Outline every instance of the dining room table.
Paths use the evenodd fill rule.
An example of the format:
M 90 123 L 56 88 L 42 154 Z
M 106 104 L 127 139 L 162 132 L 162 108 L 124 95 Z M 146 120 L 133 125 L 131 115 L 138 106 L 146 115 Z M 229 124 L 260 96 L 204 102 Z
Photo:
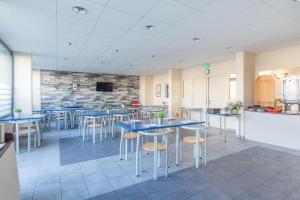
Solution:
M 67 120 L 66 120 L 69 113 L 70 120 L 70 124 L 71 128 L 74 128 L 75 126 L 75 120 L 76 114 L 80 112 L 92 110 L 92 108 L 90 108 L 79 106 L 64 106 L 66 107 L 58 108 L 50 108 L 34 109 L 33 112 L 38 113 L 43 113 L 47 114 L 48 122 L 48 128 L 50 128 L 51 118 L 53 114 L 60 114 L 64 115 L 64 119 L 65 129 L 66 131 L 67 125 Z M 60 128 L 58 125 L 58 130 L 60 130 Z M 59 117 L 58 120 L 60 121 Z
M 165 118 L 161 124 L 155 123 L 154 124 L 154 120 L 133 120 L 126 122 L 117 122 L 116 125 L 117 126 L 121 128 L 121 138 L 125 132 L 125 131 L 129 132 L 150 131 L 156 131 L 160 129 L 174 128 L 176 129 L 175 142 L 176 161 L 175 162 L 178 167 L 179 163 L 180 157 L 180 152 L 181 150 L 179 149 L 180 145 L 179 146 L 180 138 L 180 127 L 187 126 L 191 126 L 202 125 L 206 123 L 203 121 L 199 121 L 183 120 L 172 118 Z M 136 175 L 138 176 L 139 163 L 138 162 L 138 149 L 136 152 Z M 140 148 L 138 146 L 138 141 L 136 149 Z M 205 131 L 205 139 L 207 133 Z M 205 146 L 205 152 L 206 150 L 206 144 Z
M 222 120 L 223 118 L 223 123 L 224 139 L 224 143 L 228 142 L 227 141 L 227 118 L 235 118 L 237 120 L 236 135 L 240 140 L 241 136 L 241 114 L 222 113 L 206 113 L 207 119 L 206 118 L 208 126 L 209 124 L 209 116 L 215 116 L 219 117 L 220 134 L 222 134 Z
M 34 122 L 36 123 L 37 133 L 37 139 L 38 147 L 40 146 L 42 135 L 41 137 L 40 122 L 45 118 L 45 114 L 32 114 L 30 115 L 21 115 L 17 117 L 13 115 L 11 115 L 1 119 L 0 120 L 1 129 L 4 130 L 4 124 L 7 123 L 15 123 L 16 127 L 16 141 L 15 139 L 16 145 L 16 153 L 19 154 L 19 124 L 14 122 L 26 121 L 30 122 Z
M 117 110 L 106 112 L 108 111 L 101 111 L 89 110 L 91 111 L 82 112 L 78 114 L 79 118 L 79 135 L 81 135 L 81 130 L 83 135 L 85 134 L 86 120 L 88 118 L 96 119 L 97 118 L 102 118 L 103 121 L 106 117 L 106 123 L 107 123 L 112 134 L 113 137 L 114 135 L 114 129 L 115 125 L 114 116 L 118 115 L 119 116 L 128 116 L 132 115 L 132 111 L 130 110 Z M 93 128 L 93 138 L 95 138 L 95 128 Z M 93 140 L 94 142 L 94 139 Z

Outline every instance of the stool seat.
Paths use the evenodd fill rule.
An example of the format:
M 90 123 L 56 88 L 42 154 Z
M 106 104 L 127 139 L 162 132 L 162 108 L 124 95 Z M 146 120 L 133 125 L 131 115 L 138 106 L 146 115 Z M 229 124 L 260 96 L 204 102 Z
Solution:
M 183 138 L 183 141 L 186 143 L 192 144 L 196 144 L 196 137 L 194 136 L 187 136 Z M 199 143 L 204 143 L 205 142 L 204 138 L 199 137 Z
M 146 143 L 143 145 L 143 149 L 147 151 L 154 151 L 154 143 Z M 166 145 L 162 143 L 157 143 L 157 151 L 162 151 L 166 149 Z
M 18 131 L 19 136 L 29 135 L 28 134 L 28 129 L 22 129 Z M 34 129 L 30 129 L 30 135 L 32 135 L 36 132 L 35 131 Z M 18 133 L 14 132 L 12 133 L 15 135 Z
M 102 124 L 96 123 L 95 126 L 95 128 L 98 128 L 104 126 Z M 94 126 L 93 122 L 92 124 L 88 124 L 87 127 L 89 128 L 93 128 Z
M 129 133 L 125 133 L 123 136 L 124 139 L 133 139 L 137 138 L 137 133 L 131 132 Z

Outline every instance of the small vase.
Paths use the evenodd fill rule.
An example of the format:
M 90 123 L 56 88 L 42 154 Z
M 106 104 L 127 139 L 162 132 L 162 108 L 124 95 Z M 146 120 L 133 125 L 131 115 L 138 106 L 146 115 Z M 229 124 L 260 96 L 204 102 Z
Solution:
M 239 114 L 239 110 L 231 110 L 231 114 L 235 115 Z
M 17 114 L 15 111 L 14 116 L 14 118 L 20 118 L 20 113 L 18 112 Z
M 163 118 L 158 118 L 158 124 L 161 125 L 163 124 Z

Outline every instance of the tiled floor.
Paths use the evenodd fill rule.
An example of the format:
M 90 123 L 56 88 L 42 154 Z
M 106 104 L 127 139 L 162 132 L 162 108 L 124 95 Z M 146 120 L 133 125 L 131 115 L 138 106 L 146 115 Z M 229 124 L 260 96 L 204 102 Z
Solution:
M 119 152 L 119 145 L 120 137 L 116 137 L 113 139 L 109 138 L 103 142 L 98 141 L 94 144 L 90 138 L 88 141 L 82 142 L 82 137 L 67 137 L 65 138 L 61 138 L 59 139 L 60 161 L 61 165 L 71 164 L 85 161 L 97 159 L 110 156 L 117 155 Z
M 211 128 L 208 140 L 208 164 L 206 168 L 202 167 L 196 170 L 193 166 L 192 145 L 183 145 L 182 162 L 180 166 L 175 165 L 174 145 L 170 145 L 170 160 L 169 169 L 170 175 L 168 179 L 163 178 L 156 182 L 152 181 L 153 161 L 152 153 L 143 157 L 143 172 L 140 177 L 135 177 L 135 166 L 134 153 L 129 153 L 128 161 L 119 161 L 118 150 L 107 149 L 109 153 L 102 154 L 99 150 L 99 157 L 86 157 L 74 150 L 74 157 L 80 157 L 80 159 L 72 160 L 72 164 L 67 164 L 67 160 L 61 159 L 63 152 L 61 146 L 66 141 L 75 148 L 81 145 L 77 130 L 71 130 L 58 132 L 54 130 L 46 133 L 41 147 L 29 153 L 26 152 L 26 140 L 22 144 L 22 153 L 17 157 L 21 189 L 21 199 L 68 199 L 72 200 L 93 198 L 100 199 L 114 199 L 118 198 L 137 199 L 153 199 L 159 198 L 159 194 L 155 191 L 161 188 L 169 188 L 166 193 L 162 193 L 161 197 L 176 199 L 186 199 L 190 197 L 194 199 L 229 199 L 236 197 L 243 199 L 276 199 L 280 197 L 287 197 L 291 199 L 298 197 L 299 191 L 297 191 L 299 181 L 299 152 L 247 141 L 245 142 L 235 139 L 234 134 L 230 133 L 226 145 L 223 141 L 223 135 L 219 135 L 217 130 Z M 158 174 L 163 175 L 163 168 Z M 272 151 L 268 148 L 274 149 L 279 151 Z M 94 145 L 101 145 L 100 142 Z
M 168 179 L 162 177 L 157 181 L 151 180 L 107 193 L 93 198 L 94 200 L 107 199 L 113 200 L 116 199 L 134 199 L 133 197 L 140 199 L 203 199 L 209 200 L 228 199 L 236 199 L 240 200 L 249 199 L 268 199 L 272 200 L 279 199 L 299 199 L 300 183 L 300 157 L 294 156 L 281 152 L 272 150 L 262 147 L 257 146 L 246 150 L 223 157 L 209 162 L 207 167 L 198 169 L 191 167 L 170 174 Z

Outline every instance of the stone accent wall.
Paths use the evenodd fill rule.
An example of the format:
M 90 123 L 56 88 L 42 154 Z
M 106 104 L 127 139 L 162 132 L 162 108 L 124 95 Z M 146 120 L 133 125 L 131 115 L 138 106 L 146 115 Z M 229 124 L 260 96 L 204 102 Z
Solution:
M 134 99 L 139 99 L 139 77 L 137 76 L 116 75 L 98 74 L 89 73 L 67 72 L 55 71 L 41 70 L 41 108 L 51 108 L 58 107 L 61 105 L 75 105 L 75 104 L 84 106 L 103 107 L 104 103 L 109 103 L 113 106 L 119 106 L 124 103 L 124 104 L 128 104 Z M 113 82 L 113 92 L 104 92 L 96 91 L 96 82 Z

